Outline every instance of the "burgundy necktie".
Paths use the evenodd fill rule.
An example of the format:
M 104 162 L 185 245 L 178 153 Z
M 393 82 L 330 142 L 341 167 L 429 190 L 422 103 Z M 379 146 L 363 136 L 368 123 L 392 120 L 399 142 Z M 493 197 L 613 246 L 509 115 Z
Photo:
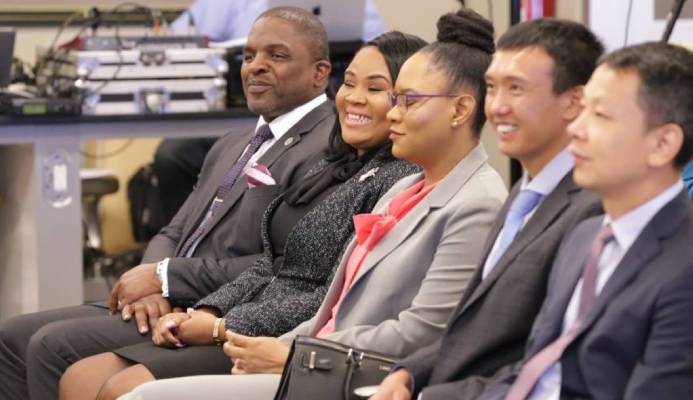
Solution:
M 246 150 L 224 177 L 220 186 L 218 187 L 216 195 L 212 202 L 208 213 L 197 228 L 188 238 L 178 253 L 178 257 L 186 257 L 191 247 L 198 242 L 200 238 L 206 231 L 215 211 L 223 202 L 246 165 L 250 159 L 258 150 L 262 144 L 273 137 L 273 135 L 268 124 L 266 124 L 260 127 L 249 143 Z
M 610 225 L 605 225 L 598 233 L 592 245 L 591 251 L 583 269 L 582 278 L 583 283 L 580 295 L 577 320 L 563 334 L 536 354 L 524 364 L 517 379 L 509 390 L 506 400 L 524 400 L 530 395 L 535 385 L 547 369 L 559 360 L 566 347 L 571 343 L 579 329 L 584 318 L 591 308 L 596 297 L 595 291 L 598 272 L 598 263 L 604 248 L 614 237 L 613 232 Z

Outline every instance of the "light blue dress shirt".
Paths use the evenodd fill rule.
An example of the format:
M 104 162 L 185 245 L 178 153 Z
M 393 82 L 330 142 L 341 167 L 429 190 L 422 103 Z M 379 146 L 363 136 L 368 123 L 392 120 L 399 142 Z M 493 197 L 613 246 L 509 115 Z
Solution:
M 684 171 L 683 176 L 683 180 L 691 197 L 693 198 L 693 162 L 691 162 Z
M 262 0 L 197 0 L 170 25 L 173 31 L 180 34 L 187 34 L 190 24 L 190 15 L 192 15 L 197 32 L 209 36 L 211 40 L 217 42 L 246 37 L 250 31 L 253 23 L 258 16 L 267 9 L 267 2 Z M 385 22 L 375 6 L 372 0 L 366 0 L 363 33 L 363 41 L 368 41 L 385 32 L 386 28 Z
M 613 221 L 607 214 L 604 219 L 603 226 L 610 223 L 614 234 L 614 240 L 606 244 L 599 259 L 597 280 L 595 289 L 597 297 L 626 253 L 645 227 L 655 215 L 661 209 L 679 194 L 683 188 L 683 184 L 680 180 L 673 185 L 645 203 L 617 219 Z M 527 399 L 531 400 L 559 400 L 561 388 L 561 365 L 558 361 L 550 367 L 542 376 L 537 383 L 533 391 Z M 582 277 L 575 288 L 565 314 L 563 324 L 563 334 L 576 321 L 579 305 L 579 299 L 582 287 Z
M 527 189 L 542 195 L 542 199 L 535 206 L 525 217 L 522 226 L 526 225 L 543 201 L 546 196 L 551 193 L 565 176 L 570 173 L 574 165 L 574 161 L 568 150 L 564 149 L 549 162 L 534 178 L 530 180 L 526 172 L 523 175 L 520 189 L 523 190 Z M 500 250 L 500 242 L 503 235 L 503 230 L 501 230 L 498 235 L 483 267 L 482 274 L 482 279 L 486 278 L 502 255 L 497 254 Z

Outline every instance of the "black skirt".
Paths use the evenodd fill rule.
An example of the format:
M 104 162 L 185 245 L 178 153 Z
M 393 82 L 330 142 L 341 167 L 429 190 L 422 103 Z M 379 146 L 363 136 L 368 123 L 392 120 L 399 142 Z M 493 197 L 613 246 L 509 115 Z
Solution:
M 178 349 L 172 349 L 159 347 L 150 342 L 145 342 L 121 348 L 113 352 L 119 356 L 132 362 L 142 364 L 153 374 L 156 379 L 162 379 L 198 375 L 221 375 L 230 374 L 233 365 L 230 359 L 223 352 L 222 347 L 214 345 L 202 346 L 191 346 Z

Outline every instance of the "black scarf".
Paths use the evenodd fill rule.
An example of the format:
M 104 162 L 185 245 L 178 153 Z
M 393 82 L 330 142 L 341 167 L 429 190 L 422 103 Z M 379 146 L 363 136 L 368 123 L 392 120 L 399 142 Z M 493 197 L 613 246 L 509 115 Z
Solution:
M 309 204 L 315 197 L 319 195 L 325 190 L 334 185 L 345 182 L 360 170 L 369 161 L 378 153 L 378 148 L 359 157 L 355 152 L 346 154 L 334 160 L 327 160 L 325 167 L 320 171 L 310 176 L 303 179 L 289 188 L 284 194 L 284 201 L 293 207 Z

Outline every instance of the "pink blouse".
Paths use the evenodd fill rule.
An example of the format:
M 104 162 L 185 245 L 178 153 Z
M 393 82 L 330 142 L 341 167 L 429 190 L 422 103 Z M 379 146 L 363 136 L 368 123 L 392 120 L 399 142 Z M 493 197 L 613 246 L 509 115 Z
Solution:
M 357 214 L 353 218 L 357 243 L 347 261 L 343 276 L 343 286 L 339 298 L 332 308 L 330 318 L 317 334 L 318 338 L 335 332 L 335 317 L 346 294 L 352 286 L 364 260 L 369 253 L 390 230 L 413 208 L 431 192 L 437 184 L 437 182 L 425 188 L 423 180 L 392 198 L 385 213 L 381 214 L 375 213 Z

